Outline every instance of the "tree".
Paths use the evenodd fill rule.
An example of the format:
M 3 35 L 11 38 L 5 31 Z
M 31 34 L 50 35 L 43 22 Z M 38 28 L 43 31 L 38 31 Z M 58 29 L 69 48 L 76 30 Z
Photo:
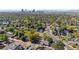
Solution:
M 14 32 L 15 28 L 14 27 L 10 27 L 6 29 L 9 30 L 7 31 Z
M 0 34 L 0 41 L 8 41 L 8 36 L 5 34 Z
M 52 38 L 48 38 L 49 46 L 51 46 L 54 42 Z
M 52 48 L 53 47 L 57 50 L 63 50 L 65 45 L 63 45 L 65 44 L 60 41 L 56 41 L 56 42 L 52 44 Z
M 22 35 L 21 40 L 25 42 L 29 41 L 29 38 L 27 36 L 23 36 Z

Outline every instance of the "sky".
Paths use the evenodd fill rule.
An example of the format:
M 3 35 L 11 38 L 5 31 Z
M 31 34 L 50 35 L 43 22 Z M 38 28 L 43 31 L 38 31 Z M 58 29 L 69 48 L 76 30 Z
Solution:
M 21 9 L 35 9 L 40 10 L 38 9 L 42 10 L 44 9 L 48 10 L 52 10 L 53 9 L 54 10 L 59 9 L 63 10 L 61 9 L 65 10 L 74 9 L 79 9 L 79 0 L 0 0 L 0 10 L 7 10 L 12 9 L 13 10 L 18 9 L 16 10 Z

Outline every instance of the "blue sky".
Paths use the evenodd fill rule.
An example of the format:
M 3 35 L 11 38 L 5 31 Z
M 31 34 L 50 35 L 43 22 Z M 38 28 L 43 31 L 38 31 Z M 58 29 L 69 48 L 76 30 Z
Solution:
M 7 10 L 11 9 L 15 10 L 13 9 L 49 9 L 47 10 L 54 9 L 66 9 L 64 10 L 72 9 L 79 9 L 79 0 L 0 0 L 0 10 L 4 10 L 7 9 Z

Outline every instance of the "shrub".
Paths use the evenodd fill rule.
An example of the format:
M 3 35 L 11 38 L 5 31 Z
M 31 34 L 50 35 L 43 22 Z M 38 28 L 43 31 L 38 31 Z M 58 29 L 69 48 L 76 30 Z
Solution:
M 0 41 L 8 41 L 8 39 L 7 35 L 3 34 L 0 34 Z

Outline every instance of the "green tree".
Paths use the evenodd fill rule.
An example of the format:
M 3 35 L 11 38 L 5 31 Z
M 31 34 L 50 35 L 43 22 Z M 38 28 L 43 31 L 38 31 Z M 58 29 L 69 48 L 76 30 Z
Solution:
M 0 41 L 8 41 L 8 36 L 5 34 L 0 34 Z
M 52 44 L 52 48 L 53 47 L 57 50 L 64 50 L 64 43 L 60 41 L 56 41 L 56 42 Z

